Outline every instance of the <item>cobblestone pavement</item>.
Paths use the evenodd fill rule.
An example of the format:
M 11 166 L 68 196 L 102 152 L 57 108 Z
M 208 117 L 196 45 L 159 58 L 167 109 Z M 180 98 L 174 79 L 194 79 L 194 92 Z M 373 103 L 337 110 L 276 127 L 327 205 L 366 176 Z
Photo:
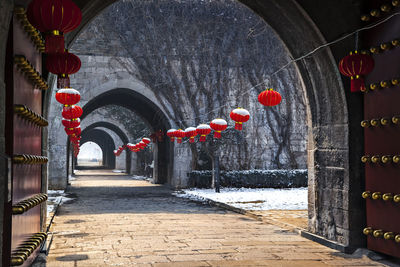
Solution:
M 353 258 L 303 238 L 289 230 L 239 214 L 172 196 L 170 189 L 143 181 L 134 180 L 126 176 L 78 176 L 68 191 L 77 199 L 61 206 L 51 228 L 55 235 L 47 261 L 47 266 L 61 267 L 68 266 L 228 266 L 384 266 L 365 257 Z

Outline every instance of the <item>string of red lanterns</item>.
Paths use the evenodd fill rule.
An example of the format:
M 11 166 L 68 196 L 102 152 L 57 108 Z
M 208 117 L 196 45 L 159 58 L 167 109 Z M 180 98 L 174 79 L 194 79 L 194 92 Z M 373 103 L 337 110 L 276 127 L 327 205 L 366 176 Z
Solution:
M 45 52 L 49 54 L 46 63 L 46 68 L 52 73 L 57 74 L 57 88 L 61 88 L 56 94 L 57 101 L 64 105 L 62 110 L 63 124 L 66 132 L 74 146 L 74 155 L 76 156 L 79 152 L 79 143 L 81 131 L 79 118 L 83 112 L 82 107 L 75 105 L 80 101 L 80 96 L 79 92 L 71 88 L 69 76 L 79 71 L 81 64 L 79 57 L 65 50 L 64 38 L 63 34 L 71 31 L 78 27 L 82 18 L 81 10 L 70 0 L 33 0 L 29 5 L 27 13 L 28 19 L 32 25 L 44 33 L 46 37 Z M 188 137 L 190 143 L 194 143 L 196 135 L 200 135 L 200 142 L 204 142 L 212 128 L 214 131 L 214 138 L 221 138 L 221 132 L 227 129 L 227 122 L 223 119 L 215 119 L 211 121 L 210 125 L 202 124 L 196 127 L 189 127 L 184 130 L 180 129 L 171 129 L 166 132 L 172 143 L 176 137 L 178 143 L 182 143 L 183 137 Z M 279 104 L 281 100 L 281 95 L 277 92 L 270 89 L 261 93 L 258 97 L 260 103 L 267 106 L 273 106 Z M 231 119 L 235 121 L 235 129 L 242 130 L 243 123 L 249 120 L 250 116 L 249 111 L 239 108 L 232 111 L 230 114 Z M 115 153 L 120 154 L 125 147 L 135 151 L 145 148 L 150 142 L 150 138 L 143 138 L 142 141 L 134 145 L 130 143 L 119 148 Z M 153 141 L 162 141 L 163 135 L 162 130 L 150 136 Z
M 76 104 L 80 101 L 80 94 L 77 90 L 70 88 L 70 80 L 69 75 L 76 73 L 81 68 L 81 62 L 79 58 L 65 49 L 64 34 L 72 31 L 78 27 L 82 19 L 82 13 L 78 6 L 71 0 L 32 0 L 29 4 L 27 10 L 27 18 L 32 25 L 44 34 L 45 38 L 45 53 L 47 54 L 45 66 L 49 72 L 57 75 L 57 88 L 59 88 L 55 96 L 57 101 L 63 105 L 62 114 L 63 119 L 62 123 L 74 149 L 73 153 L 76 158 L 78 154 L 81 136 L 80 120 L 79 119 L 83 112 L 82 108 Z
M 173 144 L 177 137 L 177 143 L 182 143 L 182 139 L 185 137 L 189 138 L 190 143 L 195 143 L 195 136 L 200 135 L 199 142 L 205 142 L 207 135 L 209 135 L 213 129 L 214 131 L 214 139 L 221 139 L 221 133 L 226 130 L 228 126 L 227 122 L 224 119 L 218 118 L 211 121 L 210 124 L 201 124 L 196 127 L 189 127 L 184 130 L 180 129 L 169 129 L 166 134 L 170 139 Z M 272 89 L 267 89 L 259 94 L 258 100 L 262 105 L 271 107 L 280 104 L 282 97 L 279 92 Z M 230 112 L 230 117 L 235 123 L 235 130 L 241 131 L 243 127 L 243 123 L 247 122 L 250 118 L 250 114 L 249 111 L 243 108 L 236 108 Z
M 135 144 L 129 143 L 125 144 L 127 145 L 119 146 L 119 148 L 113 151 L 115 156 L 120 156 L 124 149 L 128 149 L 133 152 L 140 152 L 138 151 L 143 150 L 151 143 L 151 139 L 146 137 L 143 137 L 141 141 Z

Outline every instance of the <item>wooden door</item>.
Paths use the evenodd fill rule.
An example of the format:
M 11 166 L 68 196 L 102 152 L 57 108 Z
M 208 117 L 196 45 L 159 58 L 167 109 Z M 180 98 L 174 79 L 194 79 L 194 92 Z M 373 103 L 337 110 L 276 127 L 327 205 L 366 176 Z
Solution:
M 367 235 L 367 245 L 369 249 L 380 252 L 400 258 L 400 86 L 400 42 L 395 38 L 400 38 L 400 17 L 398 16 L 365 33 L 362 44 L 371 51 L 375 62 L 375 67 L 366 80 L 368 90 L 364 95 L 364 119 L 362 123 L 364 130 L 364 136 L 365 156 L 361 159 L 365 164 L 365 181 L 366 187 L 362 197 L 366 198 L 366 227 L 363 233 Z M 372 19 L 370 23 L 389 16 L 395 12 L 399 12 L 399 8 L 393 8 L 390 12 L 382 12 L 379 19 Z M 370 5 L 370 9 L 375 8 Z M 374 7 L 380 9 L 380 6 Z
M 7 87 L 6 97 L 7 101 L 6 114 L 7 118 L 6 125 L 8 131 L 6 135 L 7 151 L 13 162 L 11 180 L 11 200 L 8 205 L 6 217 L 8 229 L 4 229 L 6 236 L 3 246 L 3 251 L 7 252 L 3 259 L 3 266 L 29 266 L 35 258 L 46 237 L 46 233 L 41 233 L 41 204 L 46 201 L 47 196 L 41 193 L 42 175 L 42 166 L 47 163 L 47 158 L 41 156 L 42 146 L 42 127 L 47 126 L 47 121 L 41 116 L 42 110 L 42 90 L 48 87 L 41 76 L 42 64 L 42 45 L 40 37 L 34 28 L 28 23 L 23 9 L 16 8 L 13 18 L 8 43 Z

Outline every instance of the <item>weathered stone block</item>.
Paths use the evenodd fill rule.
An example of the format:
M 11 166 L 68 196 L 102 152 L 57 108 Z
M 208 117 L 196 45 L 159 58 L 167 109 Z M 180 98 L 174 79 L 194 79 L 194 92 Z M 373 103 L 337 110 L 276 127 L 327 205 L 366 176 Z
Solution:
M 326 167 L 343 167 L 347 166 L 348 158 L 348 151 L 346 150 L 330 149 L 316 149 L 314 153 L 314 161 L 315 165 L 318 165 Z
M 314 145 L 320 149 L 344 149 L 344 150 L 348 148 L 348 124 L 338 124 L 334 125 L 330 124 L 331 125 L 324 125 L 317 127 L 312 127 L 312 132 L 314 140 Z

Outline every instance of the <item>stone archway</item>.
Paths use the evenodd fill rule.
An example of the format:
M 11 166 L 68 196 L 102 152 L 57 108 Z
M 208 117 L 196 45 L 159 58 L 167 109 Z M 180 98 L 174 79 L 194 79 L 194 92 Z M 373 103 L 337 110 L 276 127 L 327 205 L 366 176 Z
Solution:
M 82 137 L 81 142 L 82 145 L 86 143 L 87 142 L 93 142 L 100 146 L 102 150 L 103 160 L 103 164 L 102 168 L 111 169 L 115 169 L 115 157 L 113 153 L 114 148 L 115 150 L 115 145 L 114 141 L 110 135 L 104 131 L 100 129 L 93 129 L 89 130 L 85 129 L 82 133 Z M 78 167 L 77 165 L 74 166 Z
M 84 122 L 85 117 L 93 111 L 102 106 L 109 105 L 119 105 L 131 110 L 140 116 L 149 125 L 153 132 L 160 131 L 160 130 L 165 133 L 167 129 L 171 128 L 171 124 L 160 108 L 146 97 L 132 90 L 124 88 L 120 88 L 107 91 L 99 95 L 87 102 L 83 109 L 83 114 L 81 118 Z M 154 143 L 154 161 L 153 178 L 156 183 L 169 183 L 172 179 L 171 175 L 173 168 L 173 161 L 171 156 L 170 158 L 171 148 L 170 143 L 163 141 Z M 99 128 L 102 122 L 93 124 Z
M 295 63 L 296 67 L 301 75 L 307 101 L 309 130 L 308 139 L 309 197 L 309 231 L 325 238 L 342 244 L 343 248 L 360 245 L 362 241 L 358 236 L 358 231 L 362 226 L 362 222 L 357 218 L 365 216 L 361 202 L 357 196 L 361 192 L 360 175 L 361 171 L 360 167 L 350 168 L 358 162 L 358 153 L 362 147 L 357 145 L 350 151 L 349 139 L 353 141 L 362 134 L 361 130 L 350 125 L 357 125 L 361 118 L 361 101 L 345 92 L 336 66 L 337 58 L 346 53 L 343 48 L 348 47 L 350 41 L 333 51 L 329 49 L 324 49 L 309 57 Z M 242 0 L 241 2 L 262 17 L 276 32 L 293 58 L 306 54 L 326 41 L 320 31 L 328 33 L 327 37 L 331 38 L 335 36 L 335 32 L 344 32 L 353 25 L 341 25 L 332 30 L 327 29 L 329 14 L 321 12 L 306 1 L 282 1 L 252 1 Z M 93 3 L 86 6 L 87 12 L 86 22 L 88 22 L 108 4 L 103 1 L 99 4 Z M 342 15 L 344 7 L 331 3 L 332 9 L 325 6 L 324 10 L 335 10 Z M 348 17 L 354 16 L 358 12 L 347 11 L 344 15 Z M 74 40 L 77 32 L 69 37 L 70 45 Z M 316 20 L 322 27 L 318 28 L 314 23 L 312 19 Z M 349 108 L 356 116 L 349 117 Z M 299 44 L 298 40 L 308 40 Z M 336 60 L 331 52 L 336 52 Z M 311 19 L 305 9 L 310 12 Z M 350 193 L 350 187 L 354 193 Z M 332 203 L 331 199 L 337 199 Z M 110 4 L 116 1 L 109 1 Z
M 363 172 L 361 167 L 358 163 L 363 145 L 356 141 L 362 136 L 362 132 L 358 124 L 361 119 L 362 110 L 361 99 L 355 96 L 344 92 L 341 81 L 336 68 L 336 61 L 354 47 L 352 41 L 347 41 L 333 48 L 322 51 L 312 57 L 298 62 L 297 66 L 302 76 L 308 99 L 310 119 L 309 149 L 310 183 L 314 186 L 310 187 L 310 218 L 309 231 L 337 242 L 346 247 L 364 246 L 363 240 L 359 236 L 359 231 L 362 227 L 365 216 L 362 200 L 358 197 L 362 187 L 360 180 Z M 341 3 L 334 1 L 319 3 L 312 1 L 261 1 L 241 0 L 241 2 L 252 9 L 274 28 L 294 57 L 306 54 L 325 41 L 322 36 L 330 40 L 357 27 L 359 23 L 354 19 L 359 17 L 359 8 L 353 7 L 359 2 Z M 85 27 L 89 21 L 111 3 L 116 2 L 111 0 L 103 1 L 98 0 L 90 1 L 75 1 L 82 9 L 84 18 L 81 29 Z M 5 1 L 0 4 L 1 18 L 0 39 L 4 49 L 7 38 L 10 17 L 13 6 L 12 1 Z M 3 74 L 6 51 L 0 54 L 0 81 L 1 95 L 4 95 Z M 70 45 L 78 32 L 66 37 Z M 4 123 L 4 110 L 0 108 L 1 122 Z M 341 23 L 333 24 L 340 13 Z M 4 147 L 3 134 L 1 134 L 0 148 Z M 47 117 L 48 98 L 44 110 Z M 334 204 L 331 199 L 340 199 Z M 4 174 L 2 185 L 6 185 Z M 302 44 L 298 40 L 305 40 Z M 328 189 L 325 195 L 324 188 Z
M 129 139 L 126 133 L 118 126 L 109 122 L 103 121 L 99 121 L 94 123 L 93 123 L 83 128 L 82 133 L 82 143 L 84 140 L 86 135 L 89 135 L 91 132 L 96 131 L 101 131 L 109 136 L 110 135 L 103 130 L 100 128 L 104 128 L 109 130 L 115 133 L 120 139 L 124 144 L 129 143 Z M 126 151 L 125 165 L 126 167 L 125 169 L 127 173 L 131 173 L 131 171 L 132 153 L 130 151 Z M 116 144 L 113 140 L 113 146 L 111 150 L 110 151 L 110 155 L 114 160 L 113 168 L 115 168 L 115 157 L 113 153 L 113 149 L 114 151 L 118 146 L 123 144 Z M 82 123 L 84 123 L 84 120 L 82 120 Z M 112 139 L 111 135 L 110 138 Z

